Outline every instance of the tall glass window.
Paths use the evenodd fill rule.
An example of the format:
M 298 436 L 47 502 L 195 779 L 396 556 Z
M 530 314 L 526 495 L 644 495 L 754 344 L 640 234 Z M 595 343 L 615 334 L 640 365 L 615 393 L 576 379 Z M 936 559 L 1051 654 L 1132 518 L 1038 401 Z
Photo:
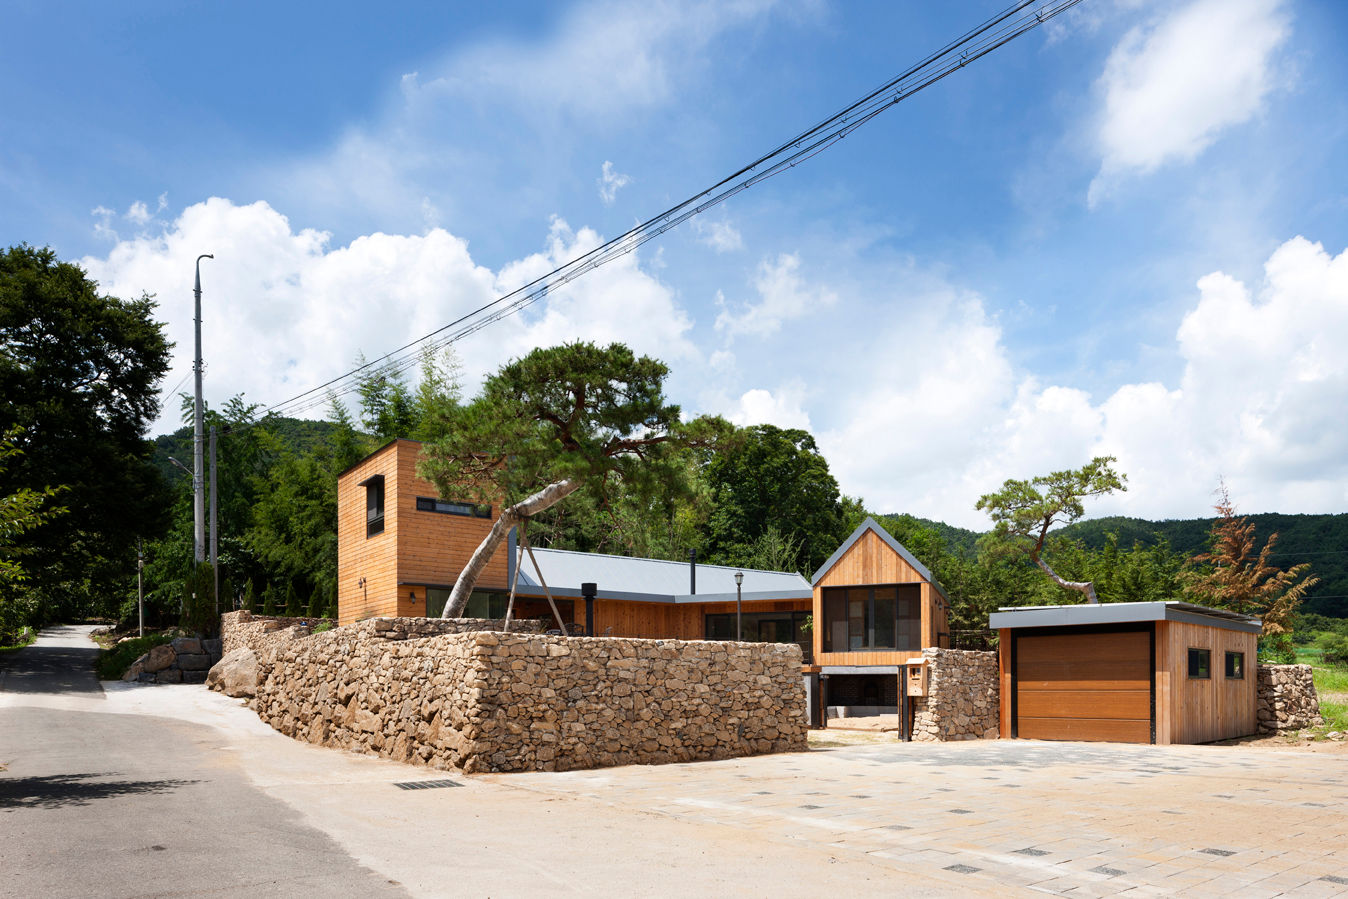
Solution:
M 825 588 L 823 592 L 823 634 L 824 652 L 868 651 L 873 650 L 914 651 L 921 649 L 921 615 L 920 584 Z

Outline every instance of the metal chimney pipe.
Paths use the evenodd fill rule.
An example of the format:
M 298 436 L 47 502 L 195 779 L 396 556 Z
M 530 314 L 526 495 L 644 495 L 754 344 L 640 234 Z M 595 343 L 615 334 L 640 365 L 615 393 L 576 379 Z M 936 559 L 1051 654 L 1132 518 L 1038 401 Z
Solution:
M 585 601 L 586 627 L 586 635 L 591 637 L 595 636 L 594 613 L 594 603 L 597 592 L 597 584 L 593 582 L 583 582 L 581 585 L 581 591 Z
M 690 568 L 690 594 L 695 596 L 697 592 L 696 585 L 696 577 L 697 555 L 696 549 L 689 550 Z

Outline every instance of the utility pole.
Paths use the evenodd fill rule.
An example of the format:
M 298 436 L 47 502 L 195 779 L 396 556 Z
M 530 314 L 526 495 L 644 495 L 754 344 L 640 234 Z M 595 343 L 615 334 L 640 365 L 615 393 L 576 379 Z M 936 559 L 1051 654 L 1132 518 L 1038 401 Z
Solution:
M 213 424 L 210 428 L 209 440 L 210 444 L 210 561 L 213 571 L 215 606 L 215 611 L 218 618 L 220 611 L 218 557 L 218 514 L 217 491 L 217 427 Z
M 201 335 L 201 302 L 200 259 L 213 258 L 213 254 L 203 254 L 196 259 L 195 298 L 195 344 L 194 371 L 195 391 L 194 414 L 194 455 L 193 478 L 194 502 L 194 556 L 196 564 L 205 561 L 205 513 L 203 473 L 203 414 L 202 381 L 203 369 Z

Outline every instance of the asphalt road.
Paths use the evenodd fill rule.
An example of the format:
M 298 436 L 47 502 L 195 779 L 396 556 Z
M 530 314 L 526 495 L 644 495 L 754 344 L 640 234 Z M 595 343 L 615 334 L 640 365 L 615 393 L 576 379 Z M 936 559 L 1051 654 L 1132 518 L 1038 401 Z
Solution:
M 238 763 L 210 751 L 219 741 L 212 728 L 159 717 L 107 713 L 104 692 L 91 670 L 97 649 L 87 638 L 88 628 L 66 627 L 44 632 L 37 643 L 0 663 L 0 802 L 0 897 L 340 896 L 405 896 L 405 890 L 356 861 L 324 832 L 308 824 L 290 806 L 253 786 Z

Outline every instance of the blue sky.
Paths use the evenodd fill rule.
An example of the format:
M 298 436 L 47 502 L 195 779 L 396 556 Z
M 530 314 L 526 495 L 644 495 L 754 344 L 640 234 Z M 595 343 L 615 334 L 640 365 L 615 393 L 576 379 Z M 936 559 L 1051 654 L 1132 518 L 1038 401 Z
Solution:
M 906 101 L 809 163 L 762 184 L 457 347 L 470 383 L 531 346 L 579 338 L 624 341 L 671 364 L 670 394 L 687 409 L 814 431 L 844 489 L 878 511 L 907 511 L 983 528 L 975 499 L 1003 481 L 1116 454 L 1132 488 L 1091 512 L 1189 518 L 1206 514 L 1219 477 L 1245 511 L 1336 512 L 1348 507 L 1348 193 L 1347 11 L 1333 2 L 1087 0 L 1074 11 Z M 168 390 L 190 371 L 192 259 L 205 251 L 207 398 L 277 402 L 419 335 L 711 184 L 790 134 L 828 115 L 1001 8 L 997 3 L 929 4 L 748 0 L 715 3 L 388 4 L 372 19 L 366 7 L 196 3 L 10 4 L 0 47 L 0 77 L 12 97 L 0 110 L 0 241 L 53 246 L 119 296 L 153 292 L 178 348 Z

